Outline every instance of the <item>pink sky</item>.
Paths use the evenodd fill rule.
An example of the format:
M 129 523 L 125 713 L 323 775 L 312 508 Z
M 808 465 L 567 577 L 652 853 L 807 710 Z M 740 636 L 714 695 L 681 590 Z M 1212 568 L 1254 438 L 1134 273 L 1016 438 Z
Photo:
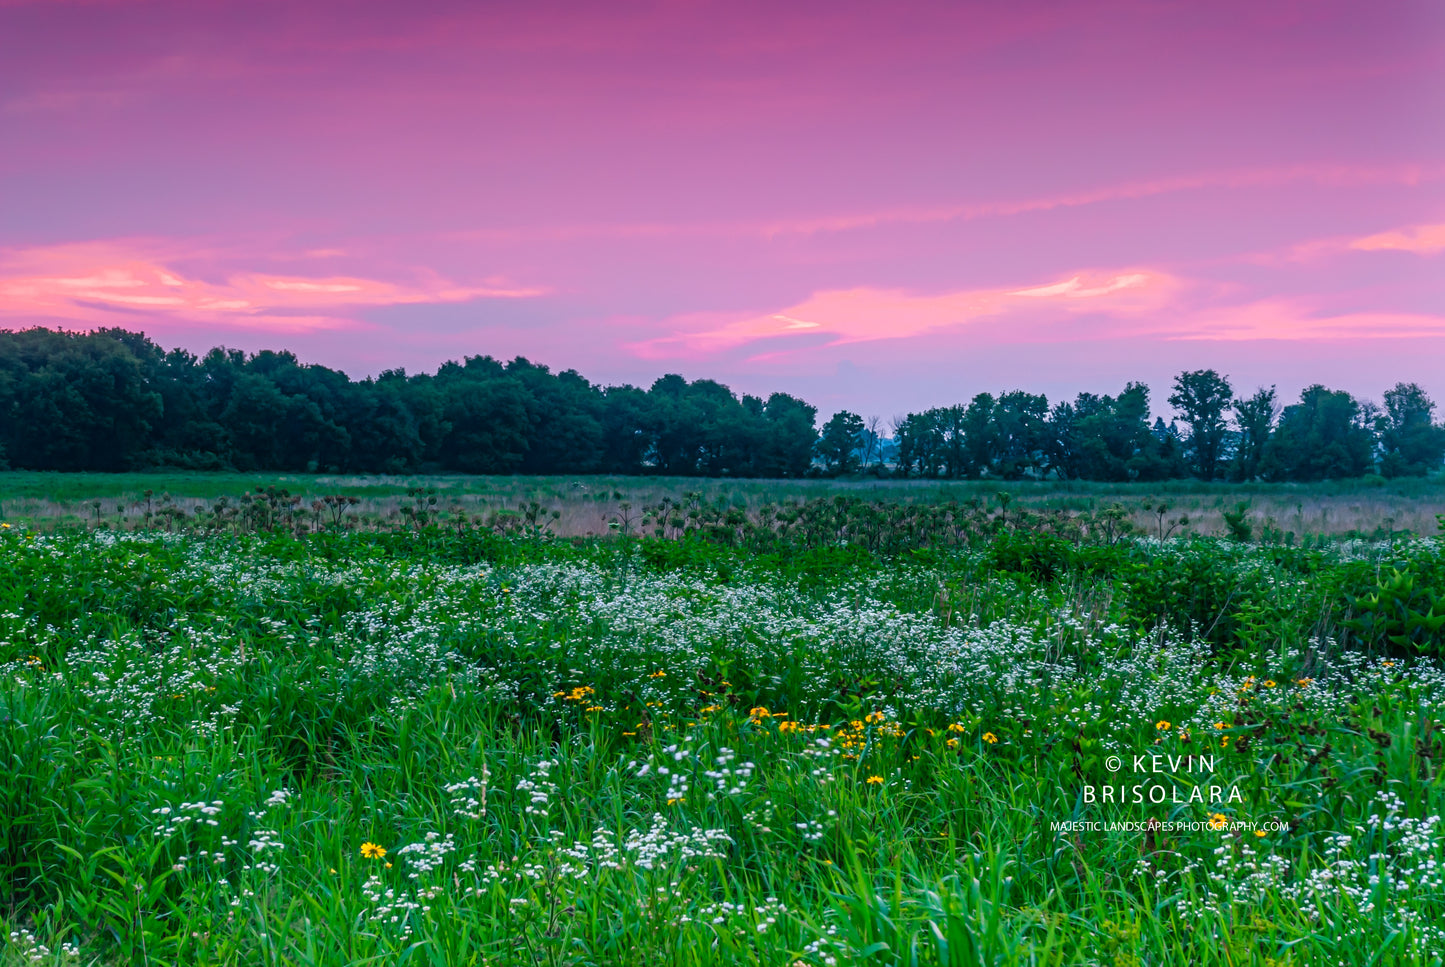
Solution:
M 603 382 L 648 385 L 665 372 L 718 379 L 740 392 L 794 391 L 820 406 L 885 416 L 1015 387 L 1061 397 L 1148 381 L 1160 413 L 1174 373 L 1209 366 L 1231 375 L 1238 392 L 1276 382 L 1287 402 L 1312 381 L 1376 399 L 1395 381 L 1417 381 L 1445 405 L 1445 6 L 1435 2 L 1212 2 L 826 3 L 202 2 L 0 0 L 0 328 L 121 326 L 145 331 L 164 346 L 282 348 L 360 377 L 399 365 L 416 372 L 465 355 L 523 356 Z

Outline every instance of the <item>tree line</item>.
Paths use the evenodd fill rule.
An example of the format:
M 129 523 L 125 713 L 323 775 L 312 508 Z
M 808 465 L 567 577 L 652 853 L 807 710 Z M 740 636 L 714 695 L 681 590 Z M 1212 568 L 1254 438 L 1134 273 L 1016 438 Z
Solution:
M 1192 477 L 1205 480 L 1314 482 L 1377 473 L 1386 477 L 1419 476 L 1439 468 L 1445 453 L 1445 428 L 1433 423 L 1434 404 L 1418 385 L 1401 383 L 1384 393 L 1384 407 L 1317 384 L 1306 388 L 1296 403 L 1281 407 L 1275 387 L 1261 388 L 1246 397 L 1237 397 L 1227 378 L 1210 369 L 1177 375 L 1167 401 L 1180 415 L 1178 421 L 1150 420 L 1149 387 L 1131 382 L 1116 396 L 1080 392 L 1073 401 L 1049 405 L 1045 396 L 1019 391 L 976 395 L 968 404 L 931 409 L 894 421 L 895 474 L 936 478 L 1055 478 L 1106 481 L 1156 481 Z M 823 430 L 824 439 L 840 436 L 833 419 Z M 845 414 L 854 428 L 861 422 L 857 416 Z
M 350 472 L 367 473 L 584 474 L 593 473 L 792 477 L 805 475 L 812 464 L 817 409 L 786 393 L 739 398 L 718 382 L 665 375 L 645 391 L 631 386 L 599 387 L 572 370 L 554 373 L 521 357 L 504 364 L 486 355 L 445 363 L 433 374 L 409 375 L 397 368 L 359 382 L 324 366 L 303 364 L 290 352 L 213 349 L 200 357 L 179 348 L 166 352 L 143 334 L 114 329 L 75 333 L 36 329 L 0 332 L 0 459 L 19 469 L 114 471 L 153 468 Z
M 887 437 L 881 422 L 842 410 L 817 431 L 817 408 L 788 393 L 739 397 L 717 381 L 664 375 L 647 388 L 595 385 L 571 369 L 556 373 L 520 357 L 504 363 L 489 356 L 471 356 L 419 375 L 396 369 L 359 381 L 328 367 L 302 363 L 291 352 L 212 349 L 201 357 L 181 349 L 165 350 L 141 333 L 112 328 L 80 333 L 35 328 L 0 332 L 0 468 L 111 471 L 159 468 L 378 473 L 581 474 L 589 473 L 772 477 L 858 473 L 935 478 L 1158 480 L 1177 478 L 1294 480 L 1423 474 L 1438 467 L 1445 452 L 1445 429 L 1433 423 L 1434 403 L 1413 383 L 1386 391 L 1382 408 L 1319 385 L 1307 388 L 1298 403 L 1280 408 L 1273 387 L 1237 399 L 1227 379 L 1210 370 L 1180 374 L 1167 401 L 1182 415 L 1176 423 L 1150 417 L 1148 386 L 1131 382 L 1116 396 L 1085 393 L 1050 407 L 1046 397 L 1021 391 L 976 395 L 968 404 L 930 409 L 893 420 Z

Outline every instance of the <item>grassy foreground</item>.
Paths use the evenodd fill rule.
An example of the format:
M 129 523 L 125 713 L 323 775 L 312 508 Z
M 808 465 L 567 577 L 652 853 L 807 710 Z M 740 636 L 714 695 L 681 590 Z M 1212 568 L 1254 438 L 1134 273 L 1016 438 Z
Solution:
M 687 539 L 572 543 L 426 528 L 414 533 L 220 534 L 46 533 L 0 528 L 0 898 L 5 964 L 830 965 L 867 964 L 1441 964 L 1445 941 L 1440 645 L 1445 548 L 1438 539 L 1270 548 L 1201 538 L 1076 545 L 1003 532 L 978 545 L 880 558 L 849 546 L 750 554 Z

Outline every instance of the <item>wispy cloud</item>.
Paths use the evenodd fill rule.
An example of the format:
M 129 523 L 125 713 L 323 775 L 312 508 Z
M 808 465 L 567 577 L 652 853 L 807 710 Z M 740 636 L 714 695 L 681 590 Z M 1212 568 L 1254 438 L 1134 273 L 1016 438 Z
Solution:
M 935 294 L 867 288 L 822 291 L 797 304 L 758 314 L 697 313 L 673 317 L 660 324 L 670 334 L 629 344 L 628 349 L 642 359 L 708 359 L 744 349 L 753 361 L 773 361 L 847 344 L 937 336 L 956 339 L 960 348 L 1085 340 L 1129 340 L 1134 354 L 1147 342 L 1330 341 L 1445 337 L 1445 316 L 1413 311 L 1340 311 L 1325 298 L 1259 298 L 1235 287 L 1138 267 L 1108 271 L 1080 271 L 1063 279 L 1017 288 L 978 289 Z
M 1352 252 L 1400 251 L 1425 256 L 1435 255 L 1445 251 L 1445 222 L 1401 227 L 1366 235 L 1336 235 L 1299 242 L 1282 251 L 1258 252 L 1242 256 L 1243 260 L 1263 265 L 1274 265 L 1283 262 L 1303 263 Z
M 1376 234 L 1354 240 L 1349 247 L 1353 249 L 1366 251 L 1389 250 L 1410 252 L 1422 255 L 1434 255 L 1445 251 L 1445 223 L 1415 226 Z
M 631 344 L 628 348 L 643 358 L 704 357 L 752 343 L 809 336 L 806 345 L 816 345 L 821 335 L 829 347 L 878 340 L 904 339 L 942 330 L 965 329 L 1002 317 L 1064 317 L 1083 312 L 1132 316 L 1153 312 L 1172 301 L 1180 281 L 1159 271 L 1133 269 L 1111 273 L 1081 272 L 1059 281 L 1018 289 L 977 289 L 938 294 L 922 294 L 899 290 L 863 288 L 817 292 L 802 303 L 759 315 L 706 313 L 679 316 L 664 323 L 674 334 Z M 996 342 L 995 333 L 983 334 Z
M 0 319 L 63 321 L 96 325 L 112 324 L 116 314 L 132 315 L 137 310 L 150 310 L 164 320 L 245 328 L 299 331 L 317 328 L 357 328 L 365 325 L 347 314 L 369 307 L 535 297 L 544 294 L 544 289 L 509 285 L 495 278 L 482 285 L 461 285 L 426 270 L 412 271 L 406 282 L 348 275 L 309 277 L 246 271 L 224 272 L 223 281 L 211 281 L 177 267 L 184 259 L 182 246 L 173 246 L 168 259 L 155 243 L 93 242 L 43 248 L 13 249 L 0 252 Z
M 1233 306 L 1193 311 L 1159 335 L 1169 340 L 1252 341 L 1271 340 L 1316 341 L 1396 339 L 1445 336 L 1445 316 L 1423 313 L 1385 312 L 1331 312 L 1302 300 L 1267 299 Z

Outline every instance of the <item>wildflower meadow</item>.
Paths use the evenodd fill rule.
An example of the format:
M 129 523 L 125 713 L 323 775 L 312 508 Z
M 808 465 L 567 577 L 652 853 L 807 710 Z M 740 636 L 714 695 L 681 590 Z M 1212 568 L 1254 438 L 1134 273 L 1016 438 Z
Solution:
M 1169 965 L 1440 964 L 1445 953 L 1445 829 L 1441 829 L 1445 620 L 1445 541 L 1433 536 L 1262 543 L 1218 537 L 1046 532 L 1004 519 L 950 541 L 726 540 L 705 532 L 560 540 L 542 529 L 500 532 L 423 522 L 391 532 L 247 530 L 0 529 L 0 964 L 364 965 Z

